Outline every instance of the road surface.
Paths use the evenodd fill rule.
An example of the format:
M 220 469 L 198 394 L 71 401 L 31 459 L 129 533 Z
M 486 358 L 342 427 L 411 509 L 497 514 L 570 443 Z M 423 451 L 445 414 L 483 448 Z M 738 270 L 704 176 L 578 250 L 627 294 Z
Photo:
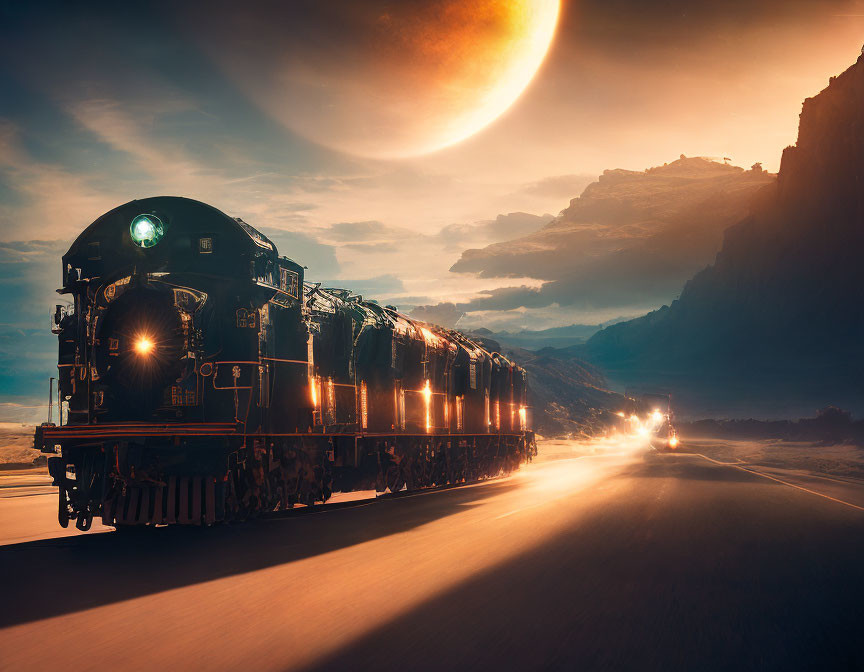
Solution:
M 641 670 L 864 669 L 864 487 L 859 483 L 727 465 L 698 456 L 607 452 L 571 459 L 538 461 L 510 479 L 301 515 L 278 516 L 240 526 L 205 529 L 159 529 L 132 537 L 106 531 L 41 539 L 55 533 L 54 498 L 37 476 L 22 475 L 0 487 L 0 669 L 429 670 L 637 669 Z

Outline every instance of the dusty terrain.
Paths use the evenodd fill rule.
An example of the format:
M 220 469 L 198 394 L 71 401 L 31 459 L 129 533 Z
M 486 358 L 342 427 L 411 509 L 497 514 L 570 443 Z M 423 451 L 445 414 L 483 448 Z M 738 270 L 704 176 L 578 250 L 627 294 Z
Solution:
M 720 440 L 704 438 L 705 439 L 685 439 L 683 449 L 704 454 L 720 461 L 739 462 L 758 467 L 790 470 L 864 481 L 864 449 L 855 445 L 840 444 L 834 445 L 820 445 L 807 442 L 786 442 L 778 440 L 749 441 L 745 440 Z
M 33 441 L 34 425 L 4 422 L 0 424 L 0 471 L 33 466 L 33 461 L 40 457 L 41 453 L 33 448 Z

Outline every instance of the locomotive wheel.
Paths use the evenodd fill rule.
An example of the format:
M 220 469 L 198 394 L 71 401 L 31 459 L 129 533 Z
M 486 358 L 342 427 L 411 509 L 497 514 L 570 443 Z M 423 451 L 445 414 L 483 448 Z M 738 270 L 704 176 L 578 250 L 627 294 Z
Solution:
M 385 484 L 387 488 L 389 488 L 391 493 L 399 492 L 406 481 L 402 478 L 401 469 L 401 465 L 391 465 L 388 469 L 385 479 Z
M 88 510 L 79 513 L 76 522 L 76 529 L 83 531 L 87 531 L 91 528 L 93 519 L 93 514 Z
M 415 454 L 404 459 L 402 464 L 405 476 L 405 485 L 408 490 L 414 490 L 423 487 L 421 470 L 422 462 L 421 464 L 422 457 Z
M 69 519 L 69 514 L 65 488 L 64 483 L 60 483 L 59 491 L 58 520 L 59 524 L 64 528 L 68 528 L 70 517 Z
M 65 505 L 61 501 L 61 504 L 58 510 L 58 521 L 62 528 L 68 528 L 69 522 L 69 515 Z

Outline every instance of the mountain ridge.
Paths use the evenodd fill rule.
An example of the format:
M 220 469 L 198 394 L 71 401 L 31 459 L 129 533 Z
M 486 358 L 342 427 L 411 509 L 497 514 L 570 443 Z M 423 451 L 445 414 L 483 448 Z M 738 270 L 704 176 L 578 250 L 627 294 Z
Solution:
M 692 410 L 722 415 L 724 411 L 760 408 L 763 415 L 788 417 L 833 403 L 859 412 L 864 406 L 860 382 L 864 373 L 860 345 L 864 340 L 864 271 L 864 199 L 864 63 L 861 59 L 829 83 L 828 87 L 802 104 L 798 141 L 784 150 L 777 185 L 766 188 L 754 202 L 751 214 L 729 228 L 713 264 L 693 276 L 685 285 L 679 299 L 640 318 L 609 327 L 592 336 L 578 353 L 604 370 L 617 383 L 653 382 L 681 390 L 684 404 Z

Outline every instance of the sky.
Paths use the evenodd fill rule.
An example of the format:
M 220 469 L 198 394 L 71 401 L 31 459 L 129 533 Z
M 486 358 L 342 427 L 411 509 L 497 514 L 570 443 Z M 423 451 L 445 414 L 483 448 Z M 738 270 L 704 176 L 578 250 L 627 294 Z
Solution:
M 494 0 L 294 0 L 290 2 L 127 3 L 9 2 L 0 2 L 0 301 L 0 403 L 8 410 L 41 403 L 56 351 L 48 326 L 59 283 L 60 257 L 78 233 L 103 212 L 135 198 L 166 194 L 201 199 L 265 231 L 284 254 L 307 266 L 309 279 L 345 286 L 408 310 L 418 305 L 469 301 L 487 290 L 540 286 L 539 278 L 485 278 L 449 271 L 463 251 L 527 234 L 549 221 L 606 168 L 642 169 L 687 156 L 727 157 L 742 167 L 758 161 L 776 172 L 782 148 L 794 143 L 801 103 L 857 58 L 864 38 L 864 2 L 845 0 L 705 0 L 605 0 L 513 2 L 506 11 Z M 540 328 L 615 319 L 620 307 L 597 305 L 465 316 L 459 325 Z M 634 313 L 658 307 L 654 303 L 630 306 Z

